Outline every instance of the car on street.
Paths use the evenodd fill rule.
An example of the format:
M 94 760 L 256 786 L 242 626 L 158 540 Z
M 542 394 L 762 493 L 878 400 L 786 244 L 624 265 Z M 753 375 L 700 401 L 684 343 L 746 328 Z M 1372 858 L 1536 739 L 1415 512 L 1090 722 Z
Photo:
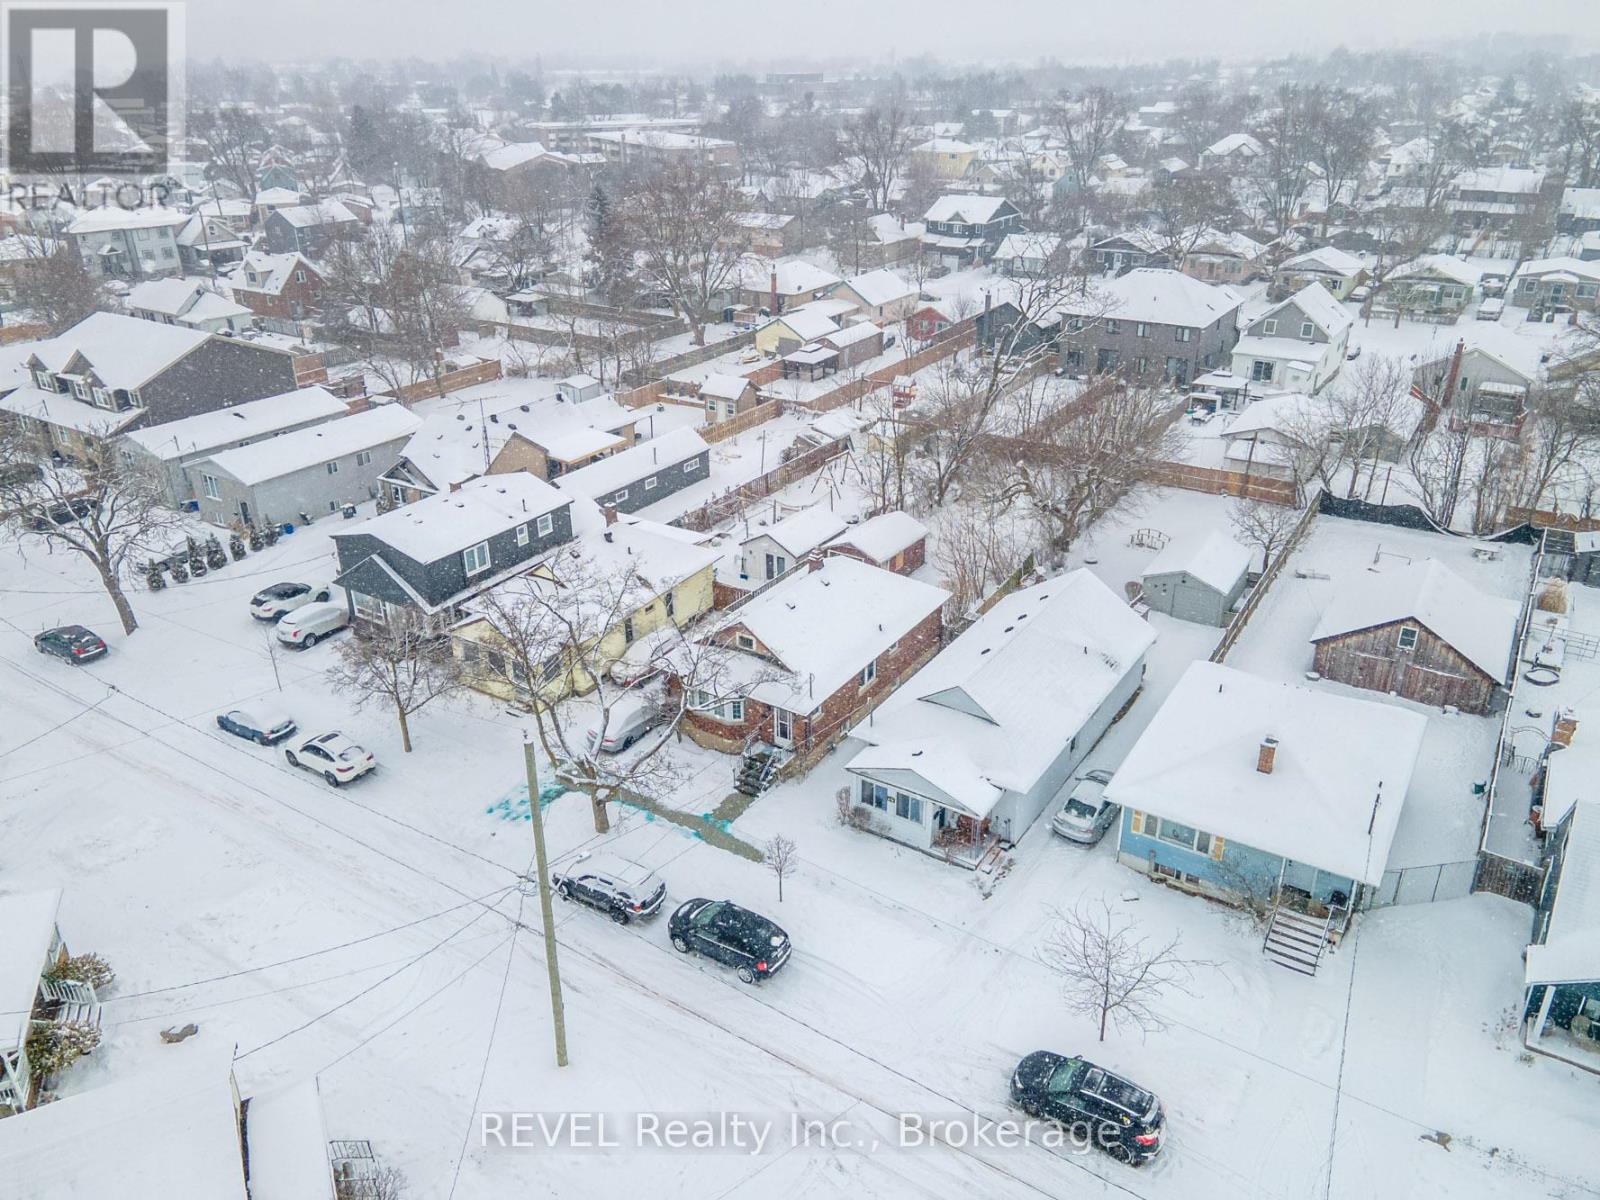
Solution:
M 62 502 L 53 504 L 42 513 L 34 517 L 31 524 L 34 531 L 44 531 L 51 525 L 62 526 L 87 516 L 98 508 L 98 501 L 92 498 L 74 497 Z
M 216 719 L 218 727 L 232 735 L 254 741 L 263 746 L 272 745 L 287 738 L 297 730 L 296 722 L 285 714 L 264 705 L 253 704 L 246 707 L 231 709 L 218 715 Z
M 651 917 L 661 910 L 666 894 L 665 884 L 648 868 L 631 860 L 610 853 L 581 854 L 571 864 L 553 871 L 551 878 L 558 895 L 564 900 L 583 903 L 609 915 L 615 923 L 626 924 L 638 917 Z
M 792 944 L 786 932 L 769 920 L 730 901 L 695 898 L 679 906 L 669 920 L 669 934 L 673 947 L 682 953 L 698 953 L 734 968 L 739 979 L 749 985 L 769 977 L 785 965 L 792 953 Z
M 299 582 L 280 582 L 263 589 L 255 594 L 251 600 L 250 611 L 253 618 L 265 621 L 276 621 L 286 614 L 307 604 L 331 601 L 333 593 L 330 585 L 315 585 Z
M 1050 1119 L 1070 1128 L 1081 1126 L 1094 1145 L 1120 1162 L 1139 1167 L 1154 1158 L 1162 1148 L 1165 1129 L 1165 1109 L 1153 1093 L 1108 1070 L 1086 1060 L 1049 1051 L 1037 1051 L 1024 1057 L 1014 1069 L 1010 1083 L 1010 1100 L 1030 1116 Z
M 375 770 L 377 763 L 374 755 L 340 732 L 330 731 L 307 736 L 300 735 L 292 739 L 284 755 L 289 765 L 321 774 L 330 785 L 338 787 Z
M 104 640 L 82 625 L 69 625 L 45 630 L 34 637 L 34 645 L 39 652 L 59 657 L 76 665 L 104 656 L 109 650 Z
M 312 647 L 319 641 L 347 627 L 350 623 L 349 611 L 345 603 L 336 601 L 305 604 L 286 614 L 277 623 L 274 632 L 279 642 L 293 648 L 304 649 Z
M 1120 807 L 1106 799 L 1105 792 L 1111 780 L 1110 772 L 1102 770 L 1092 770 L 1077 778 L 1063 806 L 1052 818 L 1051 827 L 1053 832 L 1073 842 L 1091 845 L 1098 843 L 1120 814 Z
M 605 732 L 602 740 L 598 724 L 586 731 L 590 752 L 616 753 L 627 749 L 661 720 L 657 706 L 645 696 L 636 693 L 624 696 L 612 705 L 605 715 Z

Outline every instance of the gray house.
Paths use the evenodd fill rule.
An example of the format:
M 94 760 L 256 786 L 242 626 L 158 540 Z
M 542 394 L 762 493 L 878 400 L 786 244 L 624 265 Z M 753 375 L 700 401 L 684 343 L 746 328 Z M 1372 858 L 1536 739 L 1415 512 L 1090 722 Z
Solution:
M 342 203 L 336 200 L 328 200 L 320 203 L 276 208 L 269 212 L 263 224 L 265 247 L 270 254 L 299 253 L 319 260 L 333 240 L 358 236 L 364 230 L 360 218 Z
M 1182 620 L 1221 627 L 1227 624 L 1231 610 L 1246 588 L 1251 552 L 1219 532 L 1212 532 L 1201 539 L 1169 544 L 1150 564 L 1141 578 L 1144 596 L 1151 609 Z
M 560 476 L 556 485 L 564 491 L 593 500 L 597 504 L 630 514 L 709 477 L 709 447 L 696 430 L 681 427 Z
M 176 506 L 196 497 L 184 467 L 214 454 L 342 417 L 349 411 L 346 402 L 320 387 L 310 387 L 131 431 L 118 440 L 118 448 L 127 463 L 142 465 L 162 479 L 168 502 Z
M 422 420 L 397 403 L 233 448 L 193 462 L 184 470 L 204 520 L 216 525 L 299 522 L 303 513 L 315 517 L 376 496 L 378 478 L 395 460 L 406 441 L 420 425 Z
M 1160 268 L 1136 268 L 1116 278 L 1095 284 L 1082 299 L 1073 299 L 1063 309 L 1058 333 L 1062 367 L 1071 372 L 1120 372 L 1131 378 L 1186 383 L 1215 368 L 1227 366 L 1238 334 L 1235 320 L 1240 298 L 1228 288 L 1204 283 L 1177 271 Z
M 364 621 L 383 624 L 397 608 L 419 611 L 442 626 L 454 619 L 458 604 L 531 565 L 540 555 L 572 538 L 571 498 L 529 473 L 514 473 L 476 477 L 452 491 L 438 493 L 375 517 L 351 529 L 332 534 L 340 570 L 335 581 L 346 590 L 354 617 Z

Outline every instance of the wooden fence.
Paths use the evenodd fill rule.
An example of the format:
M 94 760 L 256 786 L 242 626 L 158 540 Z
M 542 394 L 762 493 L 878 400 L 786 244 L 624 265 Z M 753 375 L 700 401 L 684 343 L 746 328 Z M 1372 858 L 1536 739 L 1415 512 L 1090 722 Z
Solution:
M 1227 495 L 1291 507 L 1299 504 L 1299 490 L 1293 481 L 1246 475 L 1240 472 L 1203 467 L 1179 462 L 1168 462 L 1159 466 L 1152 479 L 1153 483 L 1214 495 Z
M 700 532 L 711 530 L 723 521 L 737 516 L 754 503 L 822 468 L 826 463 L 848 450 L 848 438 L 840 438 L 809 450 L 685 514 L 673 523 L 689 530 Z
M 777 400 L 768 400 L 729 420 L 706 425 L 700 431 L 702 438 L 709 443 L 721 442 L 774 419 L 782 413 L 782 402 Z
M 436 380 L 430 377 L 385 393 L 407 404 L 426 398 L 442 396 L 469 386 L 502 378 L 502 365 L 499 359 L 485 359 L 466 367 L 445 373 Z
M 1257 582 L 1245 603 L 1230 621 L 1221 639 L 1210 657 L 1212 663 L 1222 663 L 1235 644 L 1293 552 L 1304 539 L 1319 513 L 1320 504 L 1314 503 L 1308 505 L 1285 544 Z
M 1479 851 L 1477 871 L 1471 888 L 1475 892 L 1488 892 L 1531 905 L 1537 904 L 1544 880 L 1545 868 L 1486 851 Z
M 1547 510 L 1519 507 L 1509 507 L 1506 512 L 1507 520 L 1512 524 L 1528 524 L 1540 529 L 1554 529 L 1570 532 L 1587 532 L 1600 530 L 1600 517 L 1579 516 Z
M 754 341 L 754 331 L 745 331 L 730 338 L 696 347 L 672 357 L 656 362 L 645 368 L 631 369 L 623 372 L 621 381 L 634 387 L 649 383 L 649 376 L 663 377 L 752 345 Z

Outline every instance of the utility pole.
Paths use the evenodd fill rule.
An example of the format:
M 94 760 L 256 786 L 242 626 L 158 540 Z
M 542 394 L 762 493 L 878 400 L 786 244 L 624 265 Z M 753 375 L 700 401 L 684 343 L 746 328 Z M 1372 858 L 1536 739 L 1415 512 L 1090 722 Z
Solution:
M 557 958 L 557 949 L 543 825 L 539 797 L 534 738 L 531 730 L 524 734 L 524 755 L 536 860 L 537 879 L 545 946 L 545 954 L 549 979 L 557 1065 L 562 1068 L 568 1065 L 563 1003 Z

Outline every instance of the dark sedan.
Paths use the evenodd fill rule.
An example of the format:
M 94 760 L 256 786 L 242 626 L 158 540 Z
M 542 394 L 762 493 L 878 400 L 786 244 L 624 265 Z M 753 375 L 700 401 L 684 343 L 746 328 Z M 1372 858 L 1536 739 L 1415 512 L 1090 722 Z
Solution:
M 669 933 L 673 946 L 682 953 L 696 952 L 735 968 L 739 980 L 751 984 L 775 974 L 789 959 L 793 948 L 788 935 L 771 921 L 730 901 L 716 901 L 698 898 L 686 902 L 675 911 L 669 921 Z
M 1011 1100 L 1031 1116 L 1048 1118 L 1068 1127 L 1081 1126 L 1097 1146 L 1118 1161 L 1138 1167 L 1154 1158 L 1162 1149 L 1165 1121 L 1164 1109 L 1154 1094 L 1111 1072 L 1088 1061 L 1047 1051 L 1037 1051 L 1024 1058 L 1013 1071 L 1010 1086 Z
M 263 746 L 269 746 L 286 738 L 297 730 L 296 722 L 286 715 L 264 707 L 246 707 L 233 709 L 218 715 L 216 719 L 219 728 L 233 735 L 251 740 Z
M 37 650 L 42 653 L 59 657 L 76 665 L 104 656 L 108 651 L 107 645 L 102 638 L 80 625 L 70 625 L 46 630 L 35 636 L 34 643 Z

